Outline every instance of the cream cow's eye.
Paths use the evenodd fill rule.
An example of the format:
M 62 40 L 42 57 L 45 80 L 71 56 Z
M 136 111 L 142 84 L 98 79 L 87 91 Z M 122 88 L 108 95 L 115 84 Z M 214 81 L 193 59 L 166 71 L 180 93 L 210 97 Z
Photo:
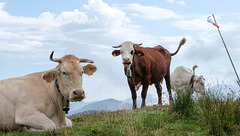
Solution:
M 84 71 L 82 71 L 78 74 L 81 76 L 83 75 Z
M 64 70 L 62 73 L 63 75 L 67 75 L 67 74 Z

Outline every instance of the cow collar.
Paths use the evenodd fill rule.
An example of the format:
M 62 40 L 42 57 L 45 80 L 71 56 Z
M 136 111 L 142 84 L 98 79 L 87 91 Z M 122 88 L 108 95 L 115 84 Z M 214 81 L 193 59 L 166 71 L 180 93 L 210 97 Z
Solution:
M 127 77 L 128 78 L 132 78 L 132 73 L 135 62 L 134 58 L 133 57 L 132 64 L 131 64 L 129 69 L 128 67 L 125 74 Z
M 69 104 L 69 100 L 67 99 L 61 94 L 64 98 L 63 103 L 63 109 L 62 110 L 66 112 L 67 115 L 68 113 L 68 112 L 70 109 Z M 57 90 L 61 93 L 58 82 L 57 78 L 55 81 L 55 82 Z
M 130 65 L 130 69 L 134 69 L 133 68 L 135 64 L 135 59 L 133 57 L 132 64 Z
M 191 89 L 193 89 L 194 81 L 194 79 L 196 75 L 192 75 L 191 79 L 190 80 L 190 85 Z

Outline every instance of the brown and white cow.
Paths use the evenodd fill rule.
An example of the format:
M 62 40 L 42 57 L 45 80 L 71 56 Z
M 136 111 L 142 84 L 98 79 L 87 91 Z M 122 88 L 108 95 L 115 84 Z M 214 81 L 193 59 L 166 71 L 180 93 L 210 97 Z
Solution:
M 80 101 L 84 99 L 85 95 L 84 91 L 82 87 L 82 77 L 83 73 L 88 75 L 92 75 L 97 69 L 96 65 L 89 64 L 82 67 L 79 63 L 83 62 L 92 63 L 94 62 L 92 60 L 84 59 L 80 59 L 72 55 L 66 55 L 59 59 L 54 59 L 53 56 L 53 51 L 49 58 L 55 62 L 59 63 L 57 67 L 53 69 L 47 71 L 30 74 L 22 77 L 13 78 L 2 80 L 0 80 L 0 130 L 20 130 L 24 128 L 28 131 L 41 131 L 58 129 L 66 127 L 72 127 L 72 122 L 65 115 L 65 111 L 62 111 L 63 105 L 63 99 L 65 98 L 71 101 Z M 60 91 L 57 90 L 58 86 Z
M 114 50 L 112 53 L 113 56 L 117 56 L 121 54 L 122 56 L 122 62 L 124 66 L 125 75 L 129 78 L 127 78 L 129 86 L 129 87 L 131 91 L 133 103 L 133 109 L 137 109 L 136 98 L 136 92 L 139 87 L 139 85 L 143 85 L 141 94 L 142 100 L 141 108 L 145 106 L 145 99 L 147 94 L 148 86 L 152 84 L 154 84 L 156 88 L 158 96 L 158 104 L 162 105 L 162 88 L 160 84 L 162 81 L 164 77 L 165 79 L 167 88 L 169 95 L 169 100 L 171 101 L 173 100 L 171 92 L 170 79 L 170 70 L 171 56 L 176 55 L 179 50 L 181 46 L 185 43 L 186 39 L 184 38 L 183 38 L 180 43 L 176 52 L 175 53 L 171 53 L 166 49 L 159 45 L 154 47 L 155 48 L 145 47 L 140 47 L 141 44 L 136 44 L 132 42 L 128 41 L 125 42 L 118 46 L 113 46 L 113 48 L 122 48 L 119 50 Z

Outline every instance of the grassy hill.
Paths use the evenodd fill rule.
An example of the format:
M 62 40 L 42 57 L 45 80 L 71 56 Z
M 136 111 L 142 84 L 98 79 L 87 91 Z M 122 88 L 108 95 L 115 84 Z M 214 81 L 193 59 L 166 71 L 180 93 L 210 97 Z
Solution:
M 133 110 L 125 110 L 114 112 L 104 112 L 100 113 L 88 114 L 77 115 L 70 117 L 73 123 L 73 127 L 60 130 L 51 131 L 47 132 L 39 132 L 35 133 L 29 132 L 14 132 L 2 133 L 2 135 L 11 136 L 30 136 L 34 135 L 45 136 L 78 136 L 85 135 L 89 136 L 100 135 L 104 136 L 115 135 L 113 136 L 120 135 L 132 136 L 141 135 L 185 135 L 206 135 L 207 133 L 200 125 L 199 121 L 193 118 L 185 119 L 178 119 L 177 115 L 173 114 L 170 114 L 169 110 L 169 106 L 150 106 L 152 107 L 147 107 L 143 109 Z
M 0 135 L 11 136 L 85 136 L 163 136 L 167 135 L 195 136 L 216 135 L 220 136 L 225 135 L 229 135 L 240 136 L 240 99 L 229 96 L 223 98 L 222 95 L 214 95 L 208 92 L 197 100 L 193 100 L 190 93 L 182 93 L 175 97 L 174 103 L 169 106 L 151 106 L 143 109 L 131 110 L 124 110 L 113 112 L 106 112 L 87 114 L 76 115 L 70 117 L 73 123 L 73 127 L 64 129 L 45 132 L 14 132 L 0 133 Z

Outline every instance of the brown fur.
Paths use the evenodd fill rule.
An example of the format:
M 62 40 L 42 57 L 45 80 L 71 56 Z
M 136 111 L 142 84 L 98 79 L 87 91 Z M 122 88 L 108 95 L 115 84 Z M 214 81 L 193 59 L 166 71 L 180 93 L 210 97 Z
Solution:
M 196 65 L 195 64 L 192 68 L 193 74 L 195 74 L 195 69 L 199 67 Z
M 150 84 L 154 84 L 157 90 L 158 98 L 158 104 L 162 104 L 162 88 L 160 83 L 161 83 L 163 78 L 165 78 L 170 100 L 170 101 L 174 100 L 172 98 L 170 83 L 170 70 L 171 54 L 165 49 L 161 46 L 157 46 L 153 48 L 136 47 L 135 49 L 138 50 L 142 51 L 144 54 L 144 56 L 139 57 L 136 55 L 134 55 L 135 62 L 134 67 L 130 70 L 132 70 L 132 79 L 128 79 L 128 83 L 131 91 L 132 93 L 133 103 L 133 107 L 135 110 L 136 106 L 136 92 L 134 88 L 141 80 L 143 86 L 141 95 L 142 97 L 142 103 L 141 107 L 145 107 L 145 100 L 147 93 L 148 87 Z

